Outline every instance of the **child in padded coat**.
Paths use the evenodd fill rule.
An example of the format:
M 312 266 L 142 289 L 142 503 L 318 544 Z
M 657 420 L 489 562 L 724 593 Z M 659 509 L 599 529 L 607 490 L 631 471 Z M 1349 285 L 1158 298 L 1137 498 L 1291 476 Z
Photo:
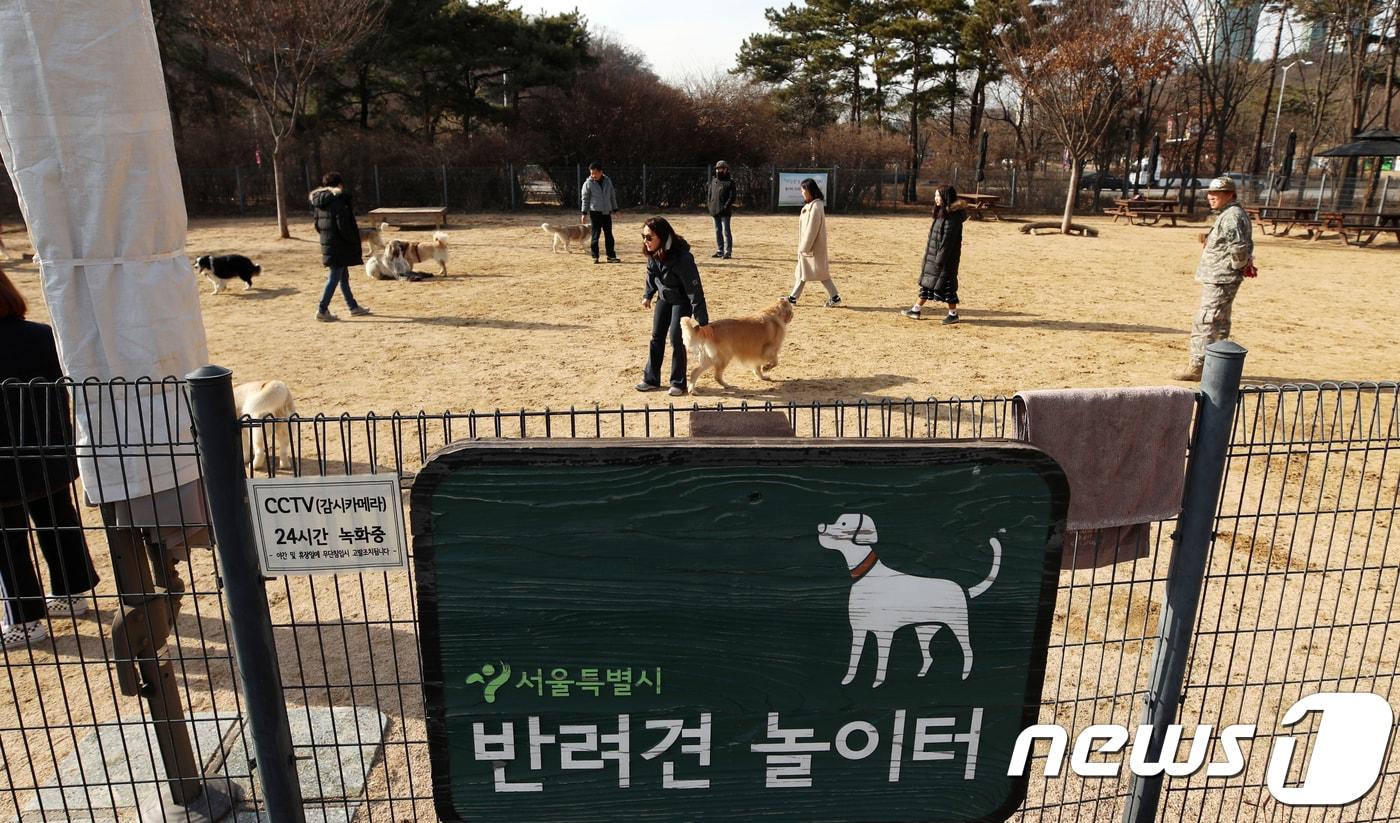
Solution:
M 967 203 L 959 199 L 952 185 L 945 185 L 936 190 L 932 224 L 929 235 L 919 283 L 919 295 L 916 304 L 902 312 L 905 316 L 920 320 L 922 306 L 930 299 L 947 304 L 947 313 L 942 321 L 943 325 L 958 323 L 958 275 L 964 223 L 967 218 Z

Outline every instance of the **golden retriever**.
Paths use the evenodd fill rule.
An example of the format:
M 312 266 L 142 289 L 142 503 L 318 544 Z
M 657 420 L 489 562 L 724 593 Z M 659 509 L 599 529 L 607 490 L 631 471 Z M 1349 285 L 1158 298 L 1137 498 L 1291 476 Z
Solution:
M 234 388 L 234 398 L 238 413 L 247 416 L 256 422 L 269 417 L 283 419 L 295 414 L 295 404 L 291 393 L 285 382 L 274 380 L 239 383 Z M 246 447 L 251 439 L 251 468 L 256 471 L 267 468 L 267 440 L 272 438 L 279 467 L 290 468 L 293 464 L 291 427 L 289 423 L 264 423 L 251 429 L 244 441 Z M 266 431 L 270 425 L 272 432 Z
M 769 308 L 749 317 L 718 320 L 702 327 L 691 317 L 681 318 L 681 329 L 683 342 L 694 365 L 688 378 L 693 392 L 698 376 L 713 367 L 715 381 L 725 389 L 732 387 L 723 380 L 724 370 L 732 360 L 750 367 L 759 379 L 770 380 L 766 373 L 778 364 L 778 354 L 784 340 L 786 329 L 794 314 L 793 305 L 783 298 Z

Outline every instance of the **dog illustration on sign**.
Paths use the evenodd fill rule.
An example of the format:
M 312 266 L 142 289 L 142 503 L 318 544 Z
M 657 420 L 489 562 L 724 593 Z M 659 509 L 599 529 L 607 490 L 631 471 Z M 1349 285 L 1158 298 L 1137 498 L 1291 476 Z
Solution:
M 966 679 L 972 671 L 973 651 L 969 634 L 968 602 L 988 590 L 996 578 L 1001 562 L 1001 543 L 995 538 L 988 539 L 994 554 L 990 571 L 984 580 L 967 590 L 952 580 L 916 576 L 892 569 L 879 560 L 874 550 L 878 537 L 874 521 L 865 514 L 843 514 L 834 524 L 818 524 L 818 542 L 822 547 L 840 552 L 846 561 L 852 581 L 848 607 L 852 634 L 849 666 L 841 684 L 848 685 L 854 680 L 867 636 L 874 634 L 877 648 L 877 667 L 872 687 L 878 687 L 885 681 L 891 645 L 896 632 L 906 626 L 914 626 L 923 658 L 919 678 L 927 675 L 933 661 L 930 643 L 941 627 L 947 626 L 957 638 L 963 653 L 962 679 Z

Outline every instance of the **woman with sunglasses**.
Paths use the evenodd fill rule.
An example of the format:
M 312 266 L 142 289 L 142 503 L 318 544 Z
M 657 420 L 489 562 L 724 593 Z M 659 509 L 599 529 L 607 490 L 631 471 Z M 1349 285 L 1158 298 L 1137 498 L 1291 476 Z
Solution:
M 672 353 L 669 395 L 680 396 L 687 394 L 686 351 L 682 342 L 680 319 L 691 315 L 702 326 L 708 324 L 708 312 L 697 266 L 689 243 L 676 233 L 667 220 L 661 217 L 652 217 L 645 221 L 642 232 L 643 252 L 647 259 L 646 282 L 642 308 L 653 310 L 653 326 L 648 358 L 642 381 L 635 386 L 637 391 L 648 392 L 661 390 L 660 372 L 669 335 Z

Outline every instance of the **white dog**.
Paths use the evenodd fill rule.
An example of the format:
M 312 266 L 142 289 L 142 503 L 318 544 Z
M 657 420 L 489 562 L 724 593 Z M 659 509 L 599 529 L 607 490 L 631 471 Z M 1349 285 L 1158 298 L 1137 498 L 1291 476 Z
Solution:
M 854 679 L 868 634 L 874 634 L 877 646 L 877 668 L 872 688 L 884 683 L 893 638 L 898 629 L 911 625 L 915 627 L 924 663 L 918 676 L 924 677 L 932 666 L 931 641 L 942 625 L 950 628 L 961 645 L 963 656 L 962 679 L 969 677 L 973 662 L 973 651 L 969 635 L 968 601 L 989 589 L 998 574 L 1001 561 L 1001 543 L 993 537 L 989 541 L 994 554 L 991 570 L 986 579 L 966 591 L 954 581 L 905 574 L 888 567 L 877 558 L 873 548 L 878 539 L 874 521 L 864 514 L 843 514 L 834 524 L 818 524 L 818 542 L 825 548 L 839 551 L 845 558 L 853 582 L 849 599 L 849 619 L 853 631 L 848 670 L 841 683 L 848 686 Z
M 383 249 L 365 258 L 365 271 L 368 277 L 375 280 L 402 280 L 407 278 L 412 270 L 412 266 L 406 256 L 407 244 L 399 239 L 387 242 Z
M 234 400 L 239 413 L 257 421 L 270 417 L 277 418 L 287 418 L 295 413 L 294 400 L 287 385 L 283 381 L 272 380 L 240 383 L 234 387 Z M 267 442 L 270 428 L 279 467 L 290 468 L 293 463 L 291 427 L 289 423 L 266 423 L 250 431 L 253 470 L 264 470 L 267 466 Z
M 564 245 L 566 253 L 571 253 L 571 245 L 576 242 L 581 244 L 591 236 L 591 224 L 585 221 L 584 223 L 559 226 L 548 223 L 541 224 L 541 229 L 552 236 L 551 251 L 557 253 L 558 247 L 561 241 Z

